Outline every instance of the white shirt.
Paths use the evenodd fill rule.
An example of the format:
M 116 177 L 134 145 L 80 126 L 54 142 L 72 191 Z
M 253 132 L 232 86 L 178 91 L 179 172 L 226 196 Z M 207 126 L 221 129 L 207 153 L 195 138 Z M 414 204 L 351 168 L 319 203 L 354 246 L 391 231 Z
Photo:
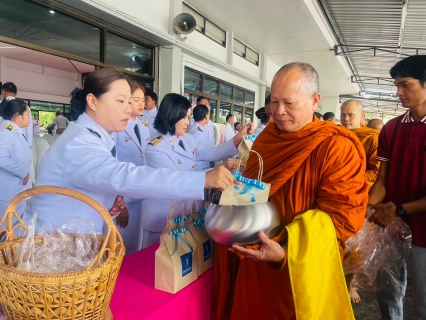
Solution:
M 257 135 L 261 133 L 266 127 L 266 125 L 265 124 L 261 124 L 254 130 L 254 134 L 258 134 Z
M 224 141 L 226 142 L 230 140 L 235 136 L 235 132 L 231 125 L 228 123 L 226 123 L 225 132 Z
M 158 108 L 154 108 L 150 110 L 144 109 L 143 114 L 137 118 L 142 122 L 146 122 L 148 124 L 148 128 L 150 133 L 150 137 L 151 139 L 160 134 L 158 132 L 154 127 L 154 122 L 158 112 Z

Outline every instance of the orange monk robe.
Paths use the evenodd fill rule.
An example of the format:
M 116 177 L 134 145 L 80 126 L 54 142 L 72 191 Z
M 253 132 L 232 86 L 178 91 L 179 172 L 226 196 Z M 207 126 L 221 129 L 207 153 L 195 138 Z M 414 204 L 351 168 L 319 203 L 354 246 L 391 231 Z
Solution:
M 366 167 L 365 178 L 370 187 L 373 185 L 377 178 L 380 164 L 380 162 L 377 158 L 378 140 L 380 132 L 379 130 L 375 130 L 367 127 L 361 127 L 356 129 L 350 130 L 356 134 L 364 148 L 366 154 L 366 158 L 367 162 Z
M 361 144 L 353 133 L 340 126 L 314 118 L 314 121 L 298 131 L 290 133 L 280 133 L 275 123 L 268 125 L 255 141 L 252 149 L 260 153 L 264 162 L 264 173 L 262 181 L 271 183 L 270 200 L 279 210 L 281 217 L 281 232 L 273 239 L 280 243 L 284 243 L 287 236 L 285 226 L 292 222 L 295 216 L 317 207 L 329 214 L 334 224 L 341 254 L 346 240 L 357 233 L 362 228 L 367 202 L 367 185 L 364 178 L 365 166 L 365 154 Z M 279 271 L 272 269 L 269 264 L 248 259 L 241 260 L 224 246 L 216 245 L 215 254 L 213 289 L 213 304 L 217 319 L 257 319 L 279 320 L 296 319 L 288 268 L 286 262 Z M 250 157 L 244 175 L 249 178 L 256 178 L 258 173 L 257 157 Z

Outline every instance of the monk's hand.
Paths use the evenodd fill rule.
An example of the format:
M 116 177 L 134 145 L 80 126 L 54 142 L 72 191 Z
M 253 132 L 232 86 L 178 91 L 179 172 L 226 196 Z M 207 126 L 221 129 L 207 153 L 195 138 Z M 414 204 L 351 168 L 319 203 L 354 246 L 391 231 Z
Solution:
M 126 208 L 124 208 L 117 217 L 116 220 L 117 225 L 123 229 L 127 227 L 129 220 L 129 216 L 128 209 Z
M 248 258 L 252 259 L 258 262 L 262 261 L 265 262 L 283 263 L 285 258 L 285 251 L 283 247 L 278 243 L 268 238 L 262 230 L 258 235 L 260 240 L 262 244 L 258 250 L 250 249 L 237 245 L 232 245 L 228 250 L 235 253 L 239 252 L 244 254 Z
M 386 227 L 392 223 L 397 217 L 396 210 L 396 206 L 392 203 L 388 203 L 386 204 L 382 204 L 371 206 L 368 207 L 371 208 L 375 210 L 374 214 L 370 216 L 368 220 L 371 222 L 373 222 L 382 227 Z
M 205 182 L 204 187 L 207 189 L 211 189 L 215 188 L 221 190 L 219 191 L 223 191 L 225 190 L 234 182 L 238 184 L 240 184 L 241 183 L 237 182 L 231 172 L 223 166 L 222 165 L 220 166 L 215 168 L 207 172 L 206 173 L 205 178 Z
M 227 169 L 230 171 L 237 169 L 239 161 L 239 159 L 230 158 L 226 160 L 225 160 L 222 165 Z

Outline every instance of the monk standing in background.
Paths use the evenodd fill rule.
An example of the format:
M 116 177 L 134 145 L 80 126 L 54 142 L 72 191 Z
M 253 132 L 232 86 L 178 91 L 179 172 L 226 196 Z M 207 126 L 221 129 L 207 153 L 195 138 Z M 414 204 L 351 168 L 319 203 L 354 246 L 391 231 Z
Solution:
M 217 244 L 215 252 L 213 291 L 213 303 L 217 319 L 274 320 L 299 319 L 319 320 L 324 319 L 353 319 L 352 313 L 341 268 L 341 261 L 346 239 L 356 234 L 362 227 L 367 203 L 367 185 L 364 178 L 365 168 L 365 153 L 359 140 L 352 132 L 330 122 L 319 121 L 313 114 L 320 102 L 318 74 L 311 65 L 304 63 L 290 63 L 280 69 L 273 80 L 270 107 L 274 122 L 268 125 L 255 141 L 252 149 L 260 153 L 264 163 L 263 182 L 271 183 L 270 195 L 272 204 L 278 209 L 281 221 L 280 232 L 271 241 L 263 232 L 259 233 L 261 247 L 247 248 L 233 245 L 231 249 Z M 325 273 L 308 281 L 304 278 L 296 276 L 295 261 L 299 269 L 314 273 L 317 266 L 328 265 L 329 251 L 315 250 L 316 245 L 321 245 L 322 229 L 317 230 L 315 241 L 296 240 L 288 229 L 312 209 L 320 209 L 327 220 L 339 270 Z M 256 179 L 259 170 L 257 157 L 250 156 L 243 176 Z M 289 250 L 295 246 L 300 247 L 297 257 L 314 250 L 316 255 L 315 261 L 311 264 L 303 259 L 294 259 L 294 251 Z M 332 299 L 314 294 L 313 287 L 331 293 L 339 291 Z M 350 311 L 341 316 L 336 314 L 346 307 Z M 344 283 L 337 289 L 337 282 Z
M 357 100 L 348 100 L 341 105 L 341 117 L 340 115 L 341 125 L 355 133 L 363 145 L 366 155 L 367 165 L 365 174 L 365 178 L 370 187 L 373 185 L 377 178 L 379 170 L 380 162 L 377 158 L 378 140 L 380 131 L 363 126 L 362 122 L 365 122 L 365 115 L 363 111 L 363 106 L 361 102 Z
M 371 128 L 372 129 L 378 130 L 380 131 L 384 125 L 383 121 L 380 119 L 373 119 L 369 121 L 367 127 Z

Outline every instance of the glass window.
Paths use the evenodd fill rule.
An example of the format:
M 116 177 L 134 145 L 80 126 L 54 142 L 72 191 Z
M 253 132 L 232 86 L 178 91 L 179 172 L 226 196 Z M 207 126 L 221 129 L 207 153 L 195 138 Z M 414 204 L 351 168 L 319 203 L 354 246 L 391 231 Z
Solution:
M 234 114 L 235 122 L 238 122 L 243 123 L 242 119 L 243 111 L 243 107 L 241 106 L 234 105 L 233 114 Z
M 196 101 L 198 97 L 198 95 L 196 95 L 188 93 L 184 93 L 184 96 L 190 101 L 191 105 L 192 109 L 193 108 L 197 105 Z
M 100 29 L 92 25 L 80 21 L 53 10 L 50 8 L 27 1 L 21 0 L 0 0 L 0 35 L 33 44 L 60 51 L 66 53 L 93 60 L 100 61 Z
M 238 55 L 244 58 L 245 56 L 245 45 L 239 41 L 234 38 L 234 43 L 233 52 Z
M 244 90 L 237 87 L 235 87 L 234 90 L 234 99 L 233 99 L 235 102 L 243 104 L 244 102 Z
M 196 90 L 201 91 L 201 74 L 200 74 L 188 69 L 185 69 L 184 78 L 184 88 L 187 89 L 192 90 Z
M 224 46 L 225 46 L 226 40 L 226 35 L 225 31 L 224 31 L 212 23 L 208 20 L 206 20 L 205 29 L 205 35 L 209 37 L 213 40 Z
M 191 8 L 184 4 L 183 3 L 183 8 L 182 12 L 191 14 L 195 19 L 196 21 L 196 30 L 200 31 L 200 32 L 204 33 L 205 21 L 204 17 Z
M 107 35 L 107 59 L 105 63 L 130 71 L 148 76 L 153 76 L 153 70 L 152 49 L 113 34 L 108 32 Z
M 249 61 L 256 65 L 258 65 L 259 61 L 259 54 L 248 47 L 246 49 L 246 56 L 245 58 Z
M 254 92 L 248 91 L 246 89 L 245 94 L 245 96 L 244 103 L 247 104 L 254 106 Z
M 229 112 L 230 114 L 231 109 L 231 105 L 230 103 L 221 101 L 220 104 L 219 117 L 218 122 L 224 124 L 226 123 L 226 117 Z
M 214 122 L 218 121 L 217 120 L 216 118 L 217 114 L 217 100 L 209 99 L 209 103 L 211 107 L 210 112 L 210 120 Z
M 220 85 L 220 97 L 226 99 L 232 100 L 232 85 L 231 85 L 227 83 L 221 82 Z
M 218 81 L 213 79 L 206 76 L 204 79 L 203 86 L 203 92 L 205 92 L 207 94 L 211 94 L 217 96 L 218 94 L 219 83 Z
M 244 117 L 244 121 L 243 125 L 244 125 L 250 122 L 251 121 L 253 121 L 253 109 L 251 108 L 246 107 L 245 110 Z

